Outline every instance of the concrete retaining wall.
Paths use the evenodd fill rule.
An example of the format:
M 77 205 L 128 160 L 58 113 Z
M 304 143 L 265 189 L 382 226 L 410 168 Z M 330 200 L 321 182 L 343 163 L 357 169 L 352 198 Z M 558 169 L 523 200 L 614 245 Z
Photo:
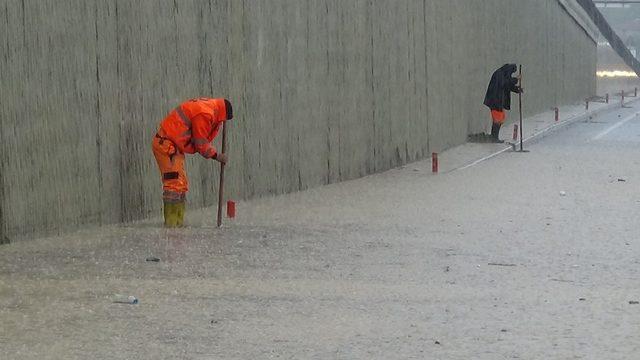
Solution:
M 62 231 L 86 224 L 116 223 L 161 214 L 161 185 L 149 144 L 161 118 L 182 99 L 200 96 L 227 96 L 235 104 L 237 119 L 229 128 L 232 165 L 228 173 L 228 195 L 237 199 L 289 192 L 379 172 L 464 142 L 467 134 L 487 129 L 490 121 L 482 102 L 491 71 L 508 61 L 524 64 L 526 93 L 525 114 L 532 114 L 554 106 L 578 101 L 595 92 L 596 47 L 594 41 L 557 0 L 387 0 L 190 0 L 178 1 L 108 0 L 92 2 L 80 0 L 8 0 L 0 8 L 0 131 L 2 151 L 0 165 L 0 219 L 3 231 L 13 238 L 36 232 Z M 192 156 L 187 167 L 191 182 L 190 207 L 198 207 L 215 203 L 217 164 Z

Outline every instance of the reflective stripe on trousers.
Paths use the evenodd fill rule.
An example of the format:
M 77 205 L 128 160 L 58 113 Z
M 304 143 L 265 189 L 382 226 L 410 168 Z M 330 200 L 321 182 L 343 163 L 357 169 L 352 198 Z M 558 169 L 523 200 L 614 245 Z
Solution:
M 152 149 L 159 169 L 164 191 L 163 197 L 166 201 L 175 202 L 184 200 L 185 195 L 188 191 L 188 179 L 184 169 L 185 155 L 179 151 L 173 142 L 167 139 L 162 139 L 158 137 L 154 137 L 152 145 Z

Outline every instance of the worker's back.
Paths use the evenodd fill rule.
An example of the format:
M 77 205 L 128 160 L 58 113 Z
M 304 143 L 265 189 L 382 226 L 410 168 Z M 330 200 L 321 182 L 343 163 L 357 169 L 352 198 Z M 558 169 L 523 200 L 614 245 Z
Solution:
M 174 142 L 183 153 L 194 154 L 196 151 L 191 141 L 192 135 L 191 120 L 203 115 L 213 120 L 218 119 L 224 119 L 226 116 L 224 99 L 198 98 L 186 101 L 170 112 L 166 118 L 161 122 L 160 127 L 164 136 Z

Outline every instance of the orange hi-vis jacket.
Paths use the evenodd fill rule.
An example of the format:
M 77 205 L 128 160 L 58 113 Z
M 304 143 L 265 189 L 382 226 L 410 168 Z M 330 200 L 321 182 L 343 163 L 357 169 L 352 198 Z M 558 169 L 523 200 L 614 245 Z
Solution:
M 199 98 L 197 99 L 192 99 L 181 104 L 172 111 L 169 114 L 161 123 L 158 135 L 163 138 L 167 138 L 174 143 L 180 152 L 190 154 L 200 153 L 204 158 L 212 158 L 216 156 L 217 152 L 211 143 L 218 133 L 222 123 L 227 117 L 225 103 L 223 98 L 214 99 L 208 98 Z

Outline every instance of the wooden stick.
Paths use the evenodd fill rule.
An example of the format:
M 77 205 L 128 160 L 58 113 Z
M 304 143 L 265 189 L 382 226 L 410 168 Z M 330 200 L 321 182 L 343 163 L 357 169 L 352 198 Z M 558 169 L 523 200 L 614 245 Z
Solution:
M 520 91 L 518 95 L 519 95 L 519 111 L 520 133 L 520 151 L 523 151 L 523 125 L 522 104 L 522 91 Z M 519 86 L 522 90 L 522 65 L 519 65 Z
M 219 190 L 218 208 L 217 219 L 217 226 L 220 227 L 222 226 L 222 211 L 224 195 L 223 193 L 224 185 L 224 174 L 225 164 L 220 162 L 220 167 Z M 226 154 L 226 120 L 222 124 L 222 141 L 221 150 L 222 154 Z

